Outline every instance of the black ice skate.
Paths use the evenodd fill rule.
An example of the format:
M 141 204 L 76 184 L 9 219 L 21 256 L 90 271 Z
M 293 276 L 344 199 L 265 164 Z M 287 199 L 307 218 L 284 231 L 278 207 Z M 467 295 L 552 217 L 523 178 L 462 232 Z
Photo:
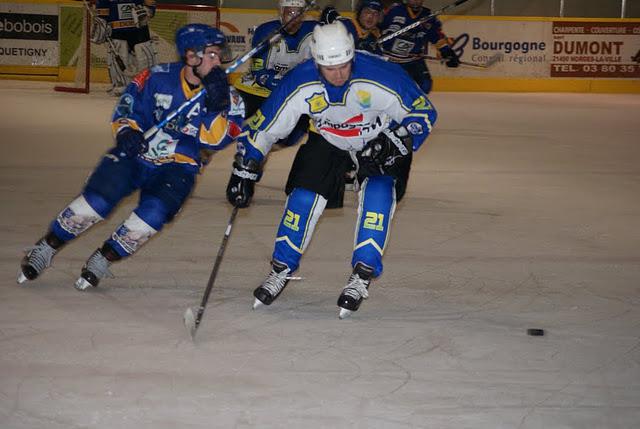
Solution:
M 83 291 L 91 287 L 97 287 L 101 279 L 106 277 L 113 278 L 113 274 L 109 271 L 109 267 L 114 259 L 108 257 L 111 252 L 107 251 L 106 252 L 104 247 L 101 249 L 97 249 L 89 258 L 83 267 L 80 276 L 75 282 L 74 287 L 78 290 Z M 106 258 L 104 253 L 108 253 Z
M 21 268 L 17 278 L 17 283 L 21 284 L 28 280 L 35 280 L 46 268 L 50 266 L 54 256 L 63 243 L 59 240 L 51 233 L 50 233 L 41 239 L 33 246 L 27 249 L 27 253 L 21 263 Z
M 337 304 L 340 308 L 339 318 L 343 319 L 350 316 L 353 312 L 357 311 L 364 298 L 368 298 L 368 289 L 373 273 L 373 268 L 367 266 L 362 263 L 358 262 L 354 268 L 353 272 L 350 277 L 348 283 L 344 288 L 338 300 Z
M 253 309 L 256 309 L 262 305 L 270 305 L 279 295 L 284 289 L 291 278 L 289 277 L 290 271 L 286 265 L 274 260 L 272 263 L 272 270 L 262 284 L 254 290 L 253 295 L 256 298 L 253 305 Z

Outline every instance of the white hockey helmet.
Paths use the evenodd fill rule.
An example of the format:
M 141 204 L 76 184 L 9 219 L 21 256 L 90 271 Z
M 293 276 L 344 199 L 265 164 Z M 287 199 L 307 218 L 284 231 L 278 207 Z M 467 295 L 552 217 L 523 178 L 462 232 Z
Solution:
M 312 36 L 311 49 L 312 56 L 318 65 L 329 66 L 343 64 L 351 60 L 354 56 L 355 47 L 353 36 L 338 19 L 334 23 L 322 26 L 318 25 L 314 28 Z
M 303 8 L 307 5 L 306 4 L 305 0 L 279 0 L 279 5 L 280 9 L 287 7 L 296 7 Z

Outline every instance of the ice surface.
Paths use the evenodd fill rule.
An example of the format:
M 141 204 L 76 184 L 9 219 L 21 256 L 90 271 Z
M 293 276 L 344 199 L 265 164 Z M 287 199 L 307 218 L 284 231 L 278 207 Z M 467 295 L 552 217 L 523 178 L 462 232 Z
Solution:
M 78 192 L 102 152 L 110 145 L 109 115 L 115 100 L 97 91 L 89 95 L 54 93 L 49 84 L 0 81 L 0 129 L 4 154 L 0 162 L 1 229 L 0 348 L 0 429 L 132 428 L 436 428 L 443 429 L 552 428 L 636 428 L 640 419 L 640 101 L 639 95 L 433 93 L 432 98 L 441 116 L 432 137 L 416 156 L 406 198 L 397 208 L 383 276 L 371 284 L 370 297 L 350 319 L 338 320 L 337 298 L 348 277 L 356 213 L 355 194 L 348 192 L 344 209 L 325 211 L 298 273 L 305 280 L 292 282 L 275 304 L 252 311 L 252 291 L 269 271 L 268 263 L 284 201 L 283 188 L 295 149 L 273 152 L 251 208 L 240 211 L 195 344 L 191 341 L 181 319 L 186 308 L 198 306 L 231 211 L 223 196 L 233 154 L 230 149 L 216 156 L 200 180 L 196 192 L 175 222 L 132 258 L 111 267 L 117 278 L 104 280 L 98 288 L 82 294 L 72 287 L 84 261 L 134 208 L 135 196 L 125 201 L 111 217 L 62 250 L 42 278 L 19 287 L 15 282 L 22 249 L 36 242 L 51 220 Z M 545 328 L 545 337 L 526 336 L 526 328 Z

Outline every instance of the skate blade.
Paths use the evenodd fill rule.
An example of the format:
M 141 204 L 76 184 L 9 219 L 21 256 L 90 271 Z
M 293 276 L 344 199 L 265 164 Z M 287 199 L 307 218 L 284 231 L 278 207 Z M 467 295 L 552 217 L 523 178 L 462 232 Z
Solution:
M 194 339 L 197 328 L 195 317 L 195 316 L 191 308 L 188 308 L 185 312 L 183 318 L 184 323 L 189 333 L 192 340 Z
M 263 306 L 265 304 L 260 301 L 260 300 L 256 298 L 254 301 L 252 308 L 254 310 L 255 310 Z
M 24 274 L 22 271 L 20 271 L 17 278 L 17 283 L 20 284 L 21 284 L 27 281 L 28 279 Z
M 344 319 L 350 317 L 353 312 L 353 311 L 347 309 L 341 308 L 339 314 L 339 319 Z
M 85 279 L 81 277 L 79 278 L 78 278 L 74 284 L 75 289 L 79 290 L 80 291 L 84 291 L 90 287 L 92 287 L 91 283 L 90 283 Z

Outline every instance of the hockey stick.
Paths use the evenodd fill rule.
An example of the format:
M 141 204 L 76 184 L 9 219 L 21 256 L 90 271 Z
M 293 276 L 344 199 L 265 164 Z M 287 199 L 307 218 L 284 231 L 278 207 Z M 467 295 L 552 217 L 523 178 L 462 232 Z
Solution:
M 378 39 L 377 44 L 380 46 L 385 42 L 405 33 L 410 30 L 421 25 L 432 18 L 441 14 L 442 14 L 449 9 L 456 7 L 464 3 L 469 0 L 456 0 L 455 2 L 445 6 L 437 10 L 426 17 L 409 25 L 398 30 L 382 38 Z
M 316 6 L 315 0 L 310 0 L 302 10 L 297 14 L 293 16 L 253 48 L 247 52 L 231 64 L 225 71 L 227 75 L 233 72 L 252 57 L 256 53 L 268 45 L 274 43 L 282 37 L 281 31 L 294 20 L 303 15 L 311 8 Z M 157 133 L 161 128 L 203 96 L 207 92 L 203 89 L 195 95 L 181 104 L 177 109 L 170 113 L 160 122 L 152 127 L 143 134 L 147 140 Z
M 113 54 L 116 62 L 121 71 L 123 72 L 126 70 L 126 66 L 123 60 L 118 53 L 116 48 L 111 37 L 107 35 L 105 39 L 108 45 L 109 49 Z M 95 22 L 97 18 L 91 6 L 87 0 L 82 0 L 84 5 L 87 9 L 91 18 Z M 109 25 L 109 23 L 106 24 Z
M 191 307 L 186 310 L 183 317 L 184 323 L 189 332 L 192 340 L 194 340 L 196 332 L 200 324 L 213 286 L 216 278 L 231 231 L 235 219 L 239 208 L 238 206 L 234 206 L 217 255 L 212 272 L 211 272 L 203 297 L 195 315 Z
M 464 61 L 460 60 L 459 63 L 464 66 L 475 68 L 483 69 L 487 69 L 493 65 L 498 62 L 503 58 L 503 52 L 498 52 L 491 57 L 484 63 L 477 63 Z M 429 61 L 437 61 L 441 63 L 446 62 L 446 59 L 426 55 L 421 57 Z

